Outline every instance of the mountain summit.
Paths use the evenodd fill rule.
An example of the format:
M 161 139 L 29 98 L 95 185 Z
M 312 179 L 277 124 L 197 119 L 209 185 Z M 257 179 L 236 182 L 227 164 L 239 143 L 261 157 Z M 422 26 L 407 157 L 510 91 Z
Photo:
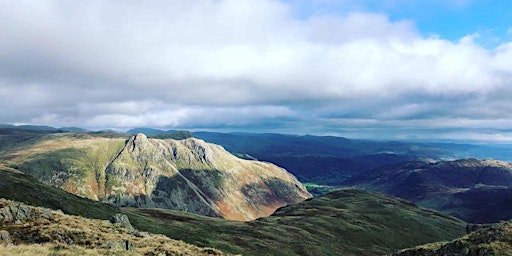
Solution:
M 213 216 L 236 220 L 248 220 L 270 215 L 278 208 L 303 201 L 311 196 L 300 182 L 285 170 L 272 164 L 240 159 L 226 151 L 223 147 L 193 138 L 181 140 L 147 138 L 144 134 L 140 133 L 129 138 L 108 138 L 86 134 L 53 134 L 11 150 L 3 155 L 2 162 L 23 172 L 32 175 L 48 184 L 60 187 L 71 193 L 120 206 L 175 209 L 208 216 Z

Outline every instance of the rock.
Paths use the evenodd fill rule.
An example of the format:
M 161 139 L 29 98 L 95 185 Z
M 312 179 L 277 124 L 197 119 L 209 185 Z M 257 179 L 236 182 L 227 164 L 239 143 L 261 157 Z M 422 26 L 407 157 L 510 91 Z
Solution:
M 0 230 L 0 244 L 3 245 L 9 246 L 12 245 L 12 240 L 11 240 L 9 232 L 4 230 Z
M 46 208 L 45 207 L 42 211 L 40 216 L 43 218 L 45 218 L 49 220 L 54 220 L 54 218 L 52 210 Z
M 60 243 L 71 245 L 75 244 L 74 240 L 68 235 L 65 232 L 58 229 L 54 231 L 52 235 L 54 240 L 59 242 Z
M 13 222 L 17 224 L 21 223 L 26 220 L 34 218 L 36 214 L 34 210 L 30 208 L 26 205 L 21 203 L 11 203 L 9 204 L 4 204 L 4 207 L 0 208 L 0 222 Z
M 491 224 L 471 224 L 471 223 L 466 226 L 466 233 L 468 234 L 475 231 L 479 230 L 483 228 L 486 228 L 491 226 Z
M 117 224 L 131 231 L 135 231 L 128 218 L 125 214 L 120 214 L 118 213 L 111 218 L 110 222 L 114 224 Z
M 136 231 L 135 236 L 142 238 L 146 238 L 151 237 L 150 233 L 146 232 L 137 232 Z

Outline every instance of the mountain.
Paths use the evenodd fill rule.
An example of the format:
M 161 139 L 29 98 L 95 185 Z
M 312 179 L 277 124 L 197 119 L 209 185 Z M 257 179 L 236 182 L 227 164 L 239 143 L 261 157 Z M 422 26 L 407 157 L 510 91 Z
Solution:
M 510 146 L 496 145 L 478 145 L 447 143 L 428 143 L 401 141 L 383 141 L 355 140 L 332 136 L 326 136 L 270 134 L 196 132 L 194 132 L 194 136 L 209 142 L 221 145 L 234 154 L 247 158 L 253 158 L 263 161 L 267 161 L 283 167 L 296 176 L 301 182 L 324 185 L 337 187 L 345 180 L 355 175 L 390 164 L 412 161 L 421 161 L 468 158 L 468 157 L 512 160 Z
M 69 132 L 73 132 L 77 133 L 82 132 L 92 132 L 90 131 L 89 130 L 77 127 L 62 127 L 57 129 L 62 131 Z
M 143 133 L 129 138 L 111 136 L 105 137 L 103 133 L 48 134 L 30 143 L 1 152 L 0 163 L 31 175 L 46 183 L 63 189 L 77 195 L 121 206 L 174 209 L 211 216 L 240 220 L 247 220 L 270 215 L 278 208 L 290 204 L 295 204 L 311 196 L 300 182 L 285 170 L 269 163 L 245 160 L 236 157 L 219 146 L 193 138 L 181 140 L 147 138 Z
M 78 216 L 68 215 L 58 211 L 53 211 L 49 209 L 30 206 L 21 203 L 0 198 L 0 255 L 220 255 L 227 255 L 218 250 L 210 248 L 201 248 L 162 236 L 137 231 L 129 228 L 129 221 L 124 220 L 124 223 L 114 224 L 106 221 L 89 219 Z M 120 220 L 124 215 L 117 215 Z
M 469 226 L 470 233 L 467 235 L 450 242 L 441 242 L 424 245 L 416 247 L 417 248 L 407 249 L 391 255 L 396 256 L 425 256 L 448 255 L 512 255 L 512 223 L 508 221 L 490 225 L 476 226 Z
M 139 128 L 133 128 L 125 132 L 132 135 L 135 135 L 139 133 L 142 133 L 148 136 L 155 135 L 166 134 L 170 134 L 176 132 L 175 130 L 168 130 L 166 131 L 158 129 L 150 128 L 145 128 L 143 127 Z
M 359 187 L 380 192 L 415 202 L 422 206 L 442 211 L 469 222 L 480 223 L 496 222 L 512 218 L 512 164 L 505 162 L 490 160 L 464 159 L 453 161 L 442 161 L 433 163 L 417 162 L 410 162 L 397 164 L 375 169 L 348 179 L 342 185 Z
M 131 208 L 121 208 L 73 195 L 62 190 L 45 184 L 32 177 L 0 165 L 0 195 L 9 199 L 56 210 L 60 209 L 63 213 L 107 220 L 119 213 L 126 214 L 133 227 L 140 231 L 148 231 L 203 247 L 212 247 L 230 253 L 249 255 L 380 255 L 423 244 L 438 241 L 448 241 L 463 235 L 466 224 L 458 219 L 419 207 L 409 202 L 359 190 L 341 190 L 319 197 L 312 198 L 297 204 L 280 208 L 271 216 L 243 222 L 203 216 L 180 211 L 161 209 Z M 104 227 L 94 228 L 97 222 L 77 222 L 85 227 L 91 227 L 94 238 L 94 232 L 104 230 Z M 67 234 L 67 228 L 60 228 L 60 234 Z M 84 233 L 85 241 L 90 237 Z

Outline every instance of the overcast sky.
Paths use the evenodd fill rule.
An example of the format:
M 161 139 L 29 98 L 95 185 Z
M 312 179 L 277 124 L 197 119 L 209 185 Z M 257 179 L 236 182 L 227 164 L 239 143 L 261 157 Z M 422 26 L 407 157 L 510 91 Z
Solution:
M 466 0 L 272 0 L 72 1 L 5 1 L 0 2 L 0 123 L 49 125 L 58 127 L 75 126 L 93 129 L 112 128 L 122 130 L 135 127 L 174 129 L 331 134 L 355 138 L 404 139 L 423 139 L 427 138 L 498 141 L 512 141 L 512 14 L 512 1 Z

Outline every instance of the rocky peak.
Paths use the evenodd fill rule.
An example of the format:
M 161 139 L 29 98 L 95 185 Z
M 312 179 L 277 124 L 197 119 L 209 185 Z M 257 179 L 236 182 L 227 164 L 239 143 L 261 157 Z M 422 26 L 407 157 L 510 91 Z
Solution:
M 221 146 L 210 144 L 202 140 L 194 138 L 188 138 L 179 142 L 191 151 L 198 160 L 202 160 L 206 162 L 211 164 L 215 162 L 222 153 L 217 152 L 220 151 L 225 151 Z
M 181 140 L 148 138 L 145 134 L 140 133 L 129 138 L 62 138 L 49 142 L 53 147 L 38 146 L 36 161 L 26 158 L 19 160 L 20 169 L 29 174 L 45 173 L 40 179 L 75 194 L 119 206 L 150 208 L 164 208 L 191 212 L 198 214 L 240 220 L 248 220 L 270 215 L 279 207 L 300 202 L 311 196 L 300 182 L 292 175 L 285 170 L 269 163 L 245 160 L 236 157 L 220 146 L 197 139 L 191 138 Z M 48 168 L 41 172 L 41 165 Z M 56 170 L 53 166 L 60 166 Z
M 142 133 L 140 133 L 136 135 L 131 137 L 128 142 L 128 146 L 129 145 L 131 150 L 134 151 L 141 151 L 146 150 L 150 143 L 147 137 L 147 136 Z
M 110 164 L 105 172 L 108 177 L 107 194 L 103 200 L 120 206 L 163 208 L 187 211 L 209 216 L 223 217 L 228 219 L 247 220 L 270 215 L 278 208 L 290 204 L 297 203 L 311 196 L 304 187 L 295 177 L 284 170 L 272 164 L 239 159 L 220 146 L 194 138 L 189 138 L 181 140 L 148 138 L 142 134 L 138 134 L 129 139 L 125 147 Z

